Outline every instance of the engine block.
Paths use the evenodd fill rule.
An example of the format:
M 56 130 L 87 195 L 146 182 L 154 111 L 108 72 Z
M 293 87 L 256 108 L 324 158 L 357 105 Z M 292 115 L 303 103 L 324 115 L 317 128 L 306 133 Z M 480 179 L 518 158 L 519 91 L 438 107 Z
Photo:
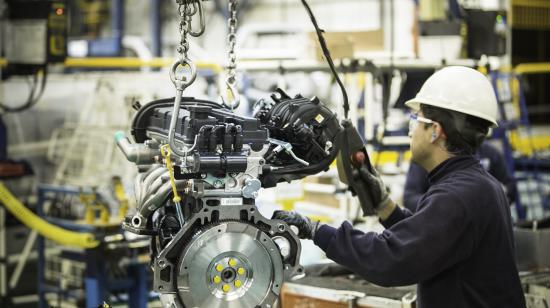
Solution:
M 135 144 L 119 133 L 117 143 L 128 159 L 136 164 L 141 172 L 136 180 L 137 212 L 127 217 L 123 225 L 125 230 L 138 234 L 151 236 L 152 267 L 154 274 L 154 290 L 161 294 L 161 300 L 166 307 L 272 307 L 278 297 L 284 280 L 303 276 L 303 269 L 299 263 L 301 249 L 299 240 L 285 222 L 267 219 L 260 214 L 255 203 L 260 189 L 272 187 L 283 181 L 292 181 L 327 169 L 338 153 L 336 138 L 342 129 L 337 120 L 336 115 L 316 98 L 290 97 L 280 89 L 270 97 L 255 104 L 253 117 L 239 116 L 213 102 L 185 97 L 177 114 L 173 144 L 178 149 L 170 154 L 173 172 L 166 165 L 167 157 L 161 154 L 161 149 L 170 143 L 170 125 L 175 113 L 172 99 L 154 101 L 140 108 L 134 118 L 131 130 Z M 174 189 L 182 195 L 181 200 L 174 198 Z

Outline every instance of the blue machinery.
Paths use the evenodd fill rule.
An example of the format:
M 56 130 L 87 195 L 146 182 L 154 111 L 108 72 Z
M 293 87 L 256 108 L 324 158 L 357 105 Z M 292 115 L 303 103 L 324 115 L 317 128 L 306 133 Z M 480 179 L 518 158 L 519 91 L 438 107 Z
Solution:
M 102 57 L 109 56 L 120 56 L 122 51 L 122 43 L 124 20 L 124 0 L 112 0 L 110 9 L 111 19 L 111 29 L 112 33 L 111 37 L 105 38 L 101 38 L 88 41 L 89 55 Z
M 528 138 L 532 138 L 532 130 L 529 122 L 523 84 L 524 82 L 519 74 L 511 73 L 504 73 L 495 71 L 491 73 L 491 79 L 499 105 L 502 120 L 499 123 L 500 126 L 494 130 L 494 138 L 499 138 L 502 142 L 504 155 L 509 173 L 513 176 L 517 187 L 519 182 L 524 181 L 534 180 L 536 186 L 533 192 L 540 196 L 542 209 L 546 210 L 550 209 L 550 198 L 545 195 L 543 185 L 548 182 L 542 175 L 542 169 L 550 170 L 550 161 L 537 158 L 536 150 L 531 142 L 531 156 L 527 157 L 514 157 L 512 144 L 510 142 L 509 133 L 523 127 L 527 129 Z M 506 106 L 513 104 L 513 95 L 510 83 L 517 79 L 518 87 L 518 114 L 509 118 Z M 527 218 L 527 211 L 534 208 L 532 202 L 526 203 L 522 201 L 518 189 L 518 197 L 515 205 L 518 219 L 523 220 Z M 543 217 L 530 217 L 533 219 Z M 517 173 L 522 170 L 522 174 Z
M 102 243 L 96 248 L 79 250 L 63 251 L 61 254 L 63 258 L 85 263 L 85 279 L 84 284 L 86 307 L 93 308 L 100 306 L 103 302 L 108 300 L 108 295 L 112 292 L 124 292 L 128 295 L 129 307 L 134 308 L 146 308 L 149 297 L 148 277 L 147 268 L 148 264 L 136 261 L 129 262 L 126 268 L 127 276 L 123 279 L 110 279 L 107 264 L 109 255 L 106 251 L 110 249 L 106 243 Z M 59 286 L 46 285 L 45 272 L 45 242 L 43 237 L 39 236 L 38 243 L 38 281 L 39 307 L 44 308 L 48 307 L 45 296 L 46 293 L 55 293 L 64 298 L 77 296 L 73 290 L 64 290 Z M 79 196 L 83 191 L 76 187 L 39 185 L 38 192 L 37 214 L 45 218 L 44 209 L 45 203 L 61 196 Z M 49 221 L 68 229 L 83 232 L 93 232 L 98 239 L 108 235 L 121 234 L 120 224 L 109 228 L 78 224 L 72 221 L 59 219 L 48 219 Z

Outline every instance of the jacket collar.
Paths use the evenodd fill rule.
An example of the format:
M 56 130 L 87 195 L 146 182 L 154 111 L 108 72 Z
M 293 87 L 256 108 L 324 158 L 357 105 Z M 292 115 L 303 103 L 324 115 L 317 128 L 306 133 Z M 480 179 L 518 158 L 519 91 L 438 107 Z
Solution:
M 476 157 L 472 156 L 465 156 L 455 156 L 448 159 L 443 162 L 436 167 L 429 173 L 428 178 L 430 185 L 435 183 L 439 181 L 447 175 L 459 170 L 467 168 L 477 164 L 479 166 L 479 161 Z

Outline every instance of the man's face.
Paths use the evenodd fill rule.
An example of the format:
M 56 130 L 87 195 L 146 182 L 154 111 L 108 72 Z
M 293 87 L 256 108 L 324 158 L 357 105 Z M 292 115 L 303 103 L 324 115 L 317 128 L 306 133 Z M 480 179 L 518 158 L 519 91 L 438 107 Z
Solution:
M 426 127 L 425 123 L 426 124 L 433 124 L 432 120 L 424 118 L 422 111 L 420 110 L 415 114 L 411 114 L 409 125 L 409 136 L 411 137 L 410 146 L 411 151 L 412 155 L 412 161 L 420 165 L 423 165 L 422 162 L 425 161 L 429 154 L 431 145 L 432 131 L 431 126 Z

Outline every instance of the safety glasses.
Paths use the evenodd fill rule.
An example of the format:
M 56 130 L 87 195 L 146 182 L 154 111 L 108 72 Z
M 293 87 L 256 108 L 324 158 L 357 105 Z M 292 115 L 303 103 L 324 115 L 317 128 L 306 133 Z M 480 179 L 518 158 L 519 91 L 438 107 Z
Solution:
M 428 124 L 432 124 L 435 122 L 434 121 L 423 117 L 416 114 L 411 113 L 410 115 L 409 124 L 409 136 L 415 130 L 418 124 L 418 122 L 420 122 Z

